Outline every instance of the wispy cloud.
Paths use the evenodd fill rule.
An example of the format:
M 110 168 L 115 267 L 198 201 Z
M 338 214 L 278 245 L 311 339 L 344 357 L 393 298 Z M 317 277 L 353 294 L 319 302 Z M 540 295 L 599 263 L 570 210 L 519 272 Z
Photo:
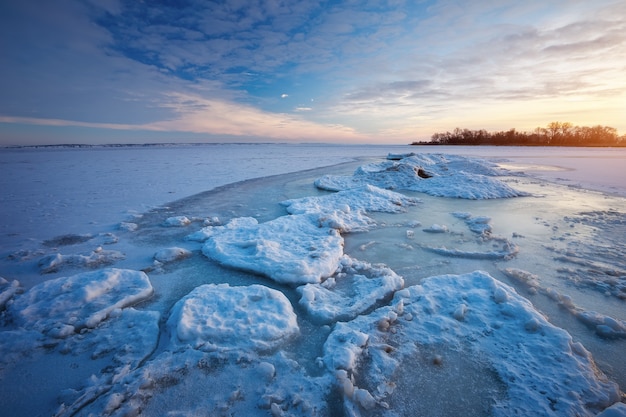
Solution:
M 608 119 L 594 110 L 602 108 L 605 115 L 616 114 L 619 99 L 626 100 L 626 7 L 625 2 L 553 0 L 542 2 L 493 1 L 461 2 L 450 0 L 375 3 L 363 0 L 342 3 L 230 1 L 222 4 L 197 0 L 186 1 L 184 7 L 176 3 L 62 0 L 52 3 L 42 0 L 3 2 L 0 6 L 0 48 L 3 52 L 3 63 L 0 67 L 0 114 L 7 120 L 54 125 L 51 121 L 114 129 L 148 129 L 266 135 L 270 138 L 336 136 L 349 140 L 363 138 L 399 138 L 472 119 L 477 127 L 497 119 L 514 125 L 535 118 L 538 125 L 544 122 L 541 115 L 561 108 L 561 117 L 593 113 L 598 120 L 626 131 L 625 118 Z M 295 103 L 308 103 L 315 98 L 315 107 Z

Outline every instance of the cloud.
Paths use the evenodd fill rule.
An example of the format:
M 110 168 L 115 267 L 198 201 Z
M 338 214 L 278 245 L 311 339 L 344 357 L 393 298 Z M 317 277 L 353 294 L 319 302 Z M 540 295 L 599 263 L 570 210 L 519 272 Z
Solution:
M 508 111 L 510 123 L 546 112 L 545 103 L 573 112 L 594 105 L 609 114 L 617 114 L 619 99 L 626 97 L 626 56 L 626 3 L 601 0 L 592 2 L 553 0 L 543 2 L 438 0 L 426 2 L 374 2 L 363 0 L 331 4 L 290 0 L 265 2 L 239 0 L 219 3 L 192 0 L 181 3 L 59 0 L 53 4 L 44 0 L 0 3 L 0 48 L 3 52 L 3 63 L 0 67 L 0 116 L 53 126 L 63 123 L 121 130 L 188 131 L 235 135 L 265 135 L 270 138 L 316 137 L 364 140 L 379 134 L 380 141 L 414 129 L 466 120 L 464 113 L 477 118 L 476 123 L 489 123 L 493 111 Z M 305 103 L 314 96 L 315 110 L 305 105 L 294 107 L 294 103 Z M 625 130 L 623 116 L 611 124 Z
M 331 141 L 348 142 L 369 141 L 368 137 L 348 127 L 337 124 L 322 124 L 308 121 L 290 114 L 264 112 L 253 107 L 222 100 L 208 99 L 197 96 L 179 93 L 167 93 L 168 101 L 160 104 L 167 108 L 175 115 L 171 119 L 141 124 L 100 123 L 58 119 L 0 116 L 0 123 L 61 127 L 69 126 L 115 130 L 167 132 L 182 132 L 212 135 L 261 137 L 278 140 L 297 141 L 301 140 L 314 141 Z

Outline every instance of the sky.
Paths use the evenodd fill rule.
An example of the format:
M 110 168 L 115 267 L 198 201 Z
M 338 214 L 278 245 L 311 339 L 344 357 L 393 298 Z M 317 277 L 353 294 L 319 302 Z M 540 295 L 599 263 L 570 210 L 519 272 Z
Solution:
M 208 1 L 202 0 L 24 0 L 0 1 L 0 145 L 190 142 L 322 142 L 400 144 L 429 139 L 433 133 L 460 128 L 529 131 L 557 120 L 581 126 L 605 125 L 626 133 L 626 2 L 622 0 L 479 0 L 475 1 L 445 0 L 258 1 L 246 0 Z

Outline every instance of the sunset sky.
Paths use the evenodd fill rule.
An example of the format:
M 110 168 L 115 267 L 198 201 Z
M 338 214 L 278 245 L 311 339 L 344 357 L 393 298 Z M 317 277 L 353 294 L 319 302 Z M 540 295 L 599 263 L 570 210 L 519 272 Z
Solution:
M 0 2 L 0 145 L 72 143 L 225 142 L 278 142 L 409 143 L 456 127 L 493 130 L 530 130 L 556 120 L 577 125 L 606 125 L 626 134 L 626 1 L 550 0 L 321 1 L 85 0 L 22 0 Z

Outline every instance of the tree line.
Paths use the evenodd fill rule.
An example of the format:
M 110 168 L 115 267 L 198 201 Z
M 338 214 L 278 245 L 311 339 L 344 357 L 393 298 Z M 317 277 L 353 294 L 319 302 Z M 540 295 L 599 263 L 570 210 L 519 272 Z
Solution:
M 481 145 L 504 146 L 568 146 L 579 147 L 583 146 L 594 147 L 621 147 L 626 146 L 626 135 L 619 136 L 616 128 L 598 125 L 590 127 L 586 126 L 575 126 L 568 122 L 551 122 L 545 127 L 539 127 L 531 132 L 518 132 L 514 128 L 507 131 L 489 132 L 483 129 L 479 130 L 473 130 L 457 128 L 452 132 L 438 133 L 433 134 L 430 141 L 413 142 L 412 145 Z

